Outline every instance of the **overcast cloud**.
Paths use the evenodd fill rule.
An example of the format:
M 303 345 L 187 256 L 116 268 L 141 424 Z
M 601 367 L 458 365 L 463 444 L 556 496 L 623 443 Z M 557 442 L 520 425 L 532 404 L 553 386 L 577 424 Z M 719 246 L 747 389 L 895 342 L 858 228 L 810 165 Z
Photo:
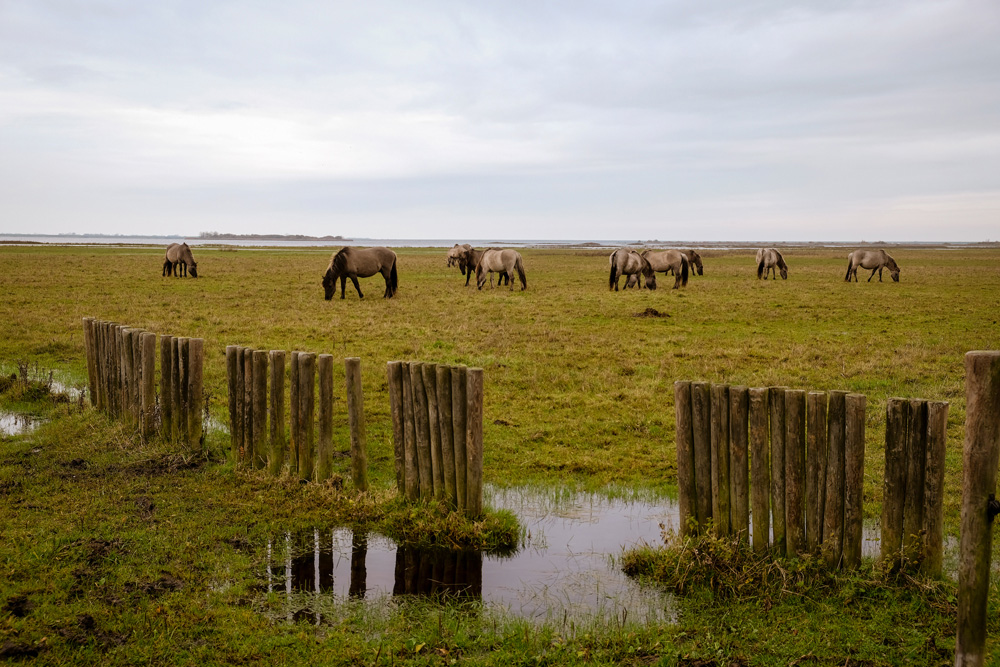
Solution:
M 813 3 L 737 0 L 706 2 L 309 2 L 0 0 L 0 233 L 297 233 L 392 238 L 775 240 L 996 240 L 1000 235 L 1000 7 L 996 0 L 901 0 Z

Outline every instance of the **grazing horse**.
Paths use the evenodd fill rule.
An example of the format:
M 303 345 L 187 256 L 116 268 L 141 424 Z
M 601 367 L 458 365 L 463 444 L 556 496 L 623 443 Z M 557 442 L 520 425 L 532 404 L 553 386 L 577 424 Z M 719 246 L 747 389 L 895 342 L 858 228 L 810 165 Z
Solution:
M 189 268 L 191 277 L 197 278 L 197 266 L 189 247 L 186 243 L 181 244 L 175 243 L 171 244 L 167 247 L 163 266 L 162 275 L 186 276 Z
M 463 269 L 462 273 L 466 276 L 466 286 L 468 286 L 472 275 L 476 271 L 482 255 L 484 251 L 476 250 L 470 246 L 459 259 L 461 269 Z M 502 270 L 499 274 L 498 281 L 501 285 L 510 283 L 510 275 Z
M 649 261 L 637 252 L 627 248 L 619 248 L 609 255 L 610 272 L 609 279 L 609 290 L 619 291 L 619 280 L 622 275 L 628 276 L 625 287 L 640 286 L 638 275 L 642 274 L 645 278 L 645 284 L 648 289 L 656 289 L 655 274 L 651 268 Z
M 521 283 L 521 290 L 525 290 L 527 286 L 522 257 L 517 251 L 509 249 L 502 250 L 490 248 L 483 251 L 476 267 L 477 287 L 481 290 L 487 279 L 488 272 L 492 290 L 493 284 L 492 275 L 493 271 L 504 272 L 513 277 L 515 270 Z M 514 288 L 513 282 L 510 282 L 510 290 Z
M 769 272 L 776 281 L 777 275 L 775 271 L 776 267 L 780 272 L 782 279 L 787 279 L 787 266 L 780 252 L 773 248 L 762 248 L 757 250 L 756 259 L 758 266 L 757 272 L 758 278 L 766 280 Z
M 396 254 L 388 248 L 378 247 L 363 249 L 348 246 L 343 248 L 332 256 L 328 267 L 322 279 L 326 300 L 331 300 L 336 290 L 336 280 L 340 278 L 341 298 L 345 299 L 346 278 L 351 278 L 360 298 L 364 298 L 358 282 L 358 277 L 369 277 L 381 272 L 386 284 L 384 298 L 391 298 L 398 290 L 398 280 L 396 264 Z
M 689 273 L 689 263 L 687 257 L 681 252 L 674 249 L 657 251 L 646 250 L 640 254 L 649 262 L 651 269 L 655 272 L 672 272 L 675 277 L 675 282 L 673 289 L 687 285 Z
M 681 251 L 688 260 L 690 267 L 692 267 L 692 274 L 697 273 L 697 275 L 703 275 L 703 264 L 700 256 L 694 249 L 689 249 Z
M 888 268 L 893 281 L 898 282 L 900 269 L 892 257 L 882 249 L 873 250 L 869 249 L 858 249 L 848 255 L 849 261 L 845 281 L 851 281 L 852 274 L 856 283 L 858 281 L 857 274 L 858 268 L 870 269 L 872 273 L 868 278 L 869 283 L 877 270 L 879 274 L 879 281 L 882 282 L 882 268 Z
M 447 252 L 447 266 L 451 267 L 457 264 L 459 267 L 462 275 L 466 275 L 466 268 L 464 260 L 465 254 L 467 251 L 473 249 L 471 245 L 467 243 L 465 244 L 456 244 Z

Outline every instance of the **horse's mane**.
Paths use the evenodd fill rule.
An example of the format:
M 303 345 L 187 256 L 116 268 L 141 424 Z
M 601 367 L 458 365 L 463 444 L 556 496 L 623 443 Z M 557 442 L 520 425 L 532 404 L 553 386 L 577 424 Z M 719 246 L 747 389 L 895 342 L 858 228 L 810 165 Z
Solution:
M 348 246 L 343 248 L 332 256 L 327 271 L 328 273 L 333 270 L 337 273 L 341 273 L 345 268 L 347 259 L 347 255 L 351 247 Z

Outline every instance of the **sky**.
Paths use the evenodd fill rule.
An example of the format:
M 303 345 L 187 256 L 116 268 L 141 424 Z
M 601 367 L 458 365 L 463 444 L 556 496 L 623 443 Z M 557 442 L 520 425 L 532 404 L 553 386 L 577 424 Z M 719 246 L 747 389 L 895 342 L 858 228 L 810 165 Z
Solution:
M 979 241 L 1000 239 L 1000 3 L 995 0 L 680 1 L 404 1 L 0 0 L 0 233 L 198 234 L 202 232 L 331 235 L 372 238 L 753 241 Z

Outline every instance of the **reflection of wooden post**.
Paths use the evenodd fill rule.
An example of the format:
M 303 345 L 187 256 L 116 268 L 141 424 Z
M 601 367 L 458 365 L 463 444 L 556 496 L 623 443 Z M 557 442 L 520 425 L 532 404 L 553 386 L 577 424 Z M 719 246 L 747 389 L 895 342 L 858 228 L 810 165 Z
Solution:
M 695 489 L 695 480 L 691 401 L 691 382 L 677 381 L 674 385 L 676 434 L 675 438 L 676 446 L 678 486 L 679 526 L 680 534 L 685 536 L 695 533 L 698 520 Z
M 435 499 L 444 501 L 444 476 L 439 423 L 437 389 L 437 365 L 430 363 L 426 363 L 421 366 L 427 404 L 428 426 L 428 433 L 429 437 L 433 494 Z
M 711 401 L 710 406 L 711 422 L 710 435 L 712 462 L 712 488 L 714 529 L 717 536 L 728 536 L 731 531 L 731 511 L 729 457 L 729 386 L 722 384 L 712 384 L 711 389 Z
M 415 399 L 413 395 L 410 363 L 402 362 L 400 370 L 402 385 L 403 406 L 404 458 L 404 486 L 405 496 L 408 501 L 414 502 L 419 498 L 420 490 L 416 436 L 415 415 Z
M 996 491 L 998 459 L 1000 455 L 1000 351 L 974 351 L 965 355 L 966 385 L 966 418 L 963 451 L 963 480 L 959 561 L 958 615 L 955 667 L 978 666 L 983 665 L 986 636 L 986 618 L 992 548 L 992 516 L 987 504 L 994 498 Z
M 402 496 L 405 492 L 404 444 L 405 440 L 403 421 L 402 361 L 390 361 L 387 365 L 387 381 L 390 403 L 390 409 L 393 431 L 393 442 L 394 464 L 397 493 Z
M 816 553 L 823 540 L 823 526 L 826 483 L 826 463 L 828 439 L 827 422 L 827 396 L 825 392 L 808 392 L 807 398 L 806 505 L 806 546 L 809 553 Z
M 805 390 L 785 390 L 785 472 L 786 494 L 786 542 L 788 556 L 800 556 L 805 554 L 806 548 L 804 524 L 805 516 Z
M 155 425 L 154 414 L 156 399 L 155 380 L 156 354 L 156 335 L 152 333 L 143 333 L 140 340 L 142 351 L 141 355 L 142 365 L 141 377 L 142 431 L 144 439 L 153 435 Z
M 713 471 L 711 439 L 711 402 L 709 383 L 697 382 L 691 384 L 692 400 L 692 424 L 695 476 L 696 504 L 699 533 L 704 531 L 713 517 L 713 508 L 712 475 Z
M 271 387 L 270 402 L 270 451 L 269 472 L 274 476 L 280 475 L 284 464 L 286 444 L 285 426 L 284 391 L 285 365 L 285 351 L 269 351 L 270 365 L 270 383 Z
M 735 386 L 729 389 L 729 405 L 730 409 L 729 422 L 730 429 L 729 468 L 733 533 L 742 541 L 747 542 L 749 531 L 748 428 L 749 396 L 747 387 Z
M 310 480 L 313 474 L 314 446 L 315 354 L 307 353 L 300 353 L 298 358 L 299 362 L 298 379 L 298 394 L 299 404 L 297 408 L 299 437 L 298 448 L 298 468 L 299 478 L 303 480 Z
M 909 400 L 909 406 L 906 439 L 906 480 L 903 516 L 903 552 L 906 559 L 911 562 L 920 558 L 923 540 L 921 532 L 923 528 L 924 489 L 926 457 L 927 410 L 926 401 L 918 400 Z
M 454 443 L 452 425 L 453 420 L 452 399 L 451 368 L 440 364 L 437 368 L 437 387 L 439 427 L 442 464 L 444 479 L 444 497 L 451 507 L 456 506 L 456 480 Z
M 946 402 L 934 401 L 928 403 L 926 450 L 927 454 L 924 507 L 924 550 L 921 569 L 926 576 L 939 578 L 942 574 L 943 556 L 943 512 L 944 472 L 947 432 L 947 420 L 949 404 Z
M 768 450 L 768 388 L 750 388 L 749 393 L 749 416 L 751 483 L 752 543 L 754 551 L 759 552 L 767 551 L 770 529 L 769 495 L 770 491 L 770 476 Z
M 188 345 L 189 351 L 188 390 L 189 403 L 188 428 L 188 441 L 191 448 L 201 451 L 203 445 L 204 426 L 203 421 L 204 400 L 203 381 L 203 353 L 204 341 L 200 338 L 191 338 Z
M 474 518 L 479 517 L 482 513 L 483 439 L 483 368 L 469 368 L 467 383 L 467 440 L 466 444 L 468 465 L 467 478 L 467 515 Z
M 289 390 L 290 454 L 289 464 L 291 473 L 297 473 L 299 465 L 299 445 L 301 438 L 299 419 L 299 363 L 300 353 L 292 350 L 290 357 Z
M 268 434 L 267 429 L 267 406 L 268 353 L 263 350 L 254 350 L 252 354 L 253 370 L 253 381 L 252 398 L 253 402 L 252 465 L 253 469 L 261 469 L 265 467 L 267 458 L 266 443 Z
M 363 397 L 361 369 L 361 359 L 356 357 L 345 359 L 345 369 L 347 388 L 347 402 L 351 442 L 351 452 L 352 476 L 355 488 L 361 492 L 368 491 L 368 484 L 367 441 Z
M 883 502 L 881 518 L 880 557 L 889 569 L 895 570 L 899 566 L 903 535 L 904 499 L 907 472 L 906 457 L 906 426 L 908 419 L 909 402 L 898 398 L 889 398 L 886 405 L 885 459 L 883 493 Z
M 238 411 L 239 399 L 237 395 L 238 387 L 237 383 L 239 376 L 238 370 L 239 346 L 229 345 L 226 348 L 226 363 L 228 394 L 230 445 L 232 459 L 235 464 L 239 462 L 239 454 L 240 444 L 238 426 Z
M 457 509 L 464 512 L 467 506 L 468 472 L 467 443 L 467 417 L 468 371 L 466 366 L 461 365 L 451 369 L 452 395 L 452 425 L 456 471 L 456 487 Z
M 318 360 L 319 408 L 319 431 L 315 466 L 317 483 L 329 479 L 332 473 L 333 443 L 333 354 L 319 354 Z
M 773 547 L 780 556 L 786 554 L 786 506 L 785 453 L 785 387 L 770 387 L 769 394 L 769 408 L 771 487 L 771 508 L 773 531 Z
M 845 568 L 855 568 L 860 565 L 863 530 L 864 462 L 865 448 L 865 416 L 866 398 L 863 394 L 847 394 L 846 400 L 844 515 L 843 563 Z
M 419 478 L 419 495 L 422 500 L 433 498 L 433 484 L 427 398 L 423 382 L 422 363 L 411 362 L 409 367 L 414 408 L 414 423 L 416 435 L 416 447 Z
M 823 543 L 822 551 L 828 567 L 835 568 L 839 567 L 842 554 L 844 526 L 844 501 L 845 461 L 844 457 L 846 406 L 846 391 L 830 391 L 827 420 L 828 447 L 826 481 L 826 493 L 824 511 Z

